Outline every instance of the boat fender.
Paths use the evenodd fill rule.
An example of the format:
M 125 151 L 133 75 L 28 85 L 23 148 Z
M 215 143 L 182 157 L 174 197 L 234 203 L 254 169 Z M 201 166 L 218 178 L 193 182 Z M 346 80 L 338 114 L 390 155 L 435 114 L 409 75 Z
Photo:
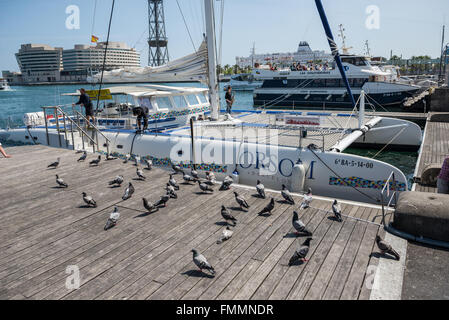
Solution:
M 295 164 L 293 167 L 292 171 L 291 182 L 291 190 L 294 192 L 303 192 L 304 190 L 305 176 L 306 171 L 304 165 L 302 164 Z
M 235 169 L 232 174 L 233 175 L 231 175 L 235 184 L 238 184 L 239 182 L 239 171 L 238 173 L 237 169 Z

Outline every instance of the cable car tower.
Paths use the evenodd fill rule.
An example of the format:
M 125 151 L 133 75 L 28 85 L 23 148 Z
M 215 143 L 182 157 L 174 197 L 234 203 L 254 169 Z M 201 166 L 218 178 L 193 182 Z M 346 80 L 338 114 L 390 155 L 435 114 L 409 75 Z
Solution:
M 148 41 L 149 47 L 149 59 L 148 66 L 158 66 L 166 64 L 169 60 L 168 49 L 167 50 L 168 39 L 166 36 L 163 4 L 163 0 L 148 0 L 149 28 L 149 37 Z

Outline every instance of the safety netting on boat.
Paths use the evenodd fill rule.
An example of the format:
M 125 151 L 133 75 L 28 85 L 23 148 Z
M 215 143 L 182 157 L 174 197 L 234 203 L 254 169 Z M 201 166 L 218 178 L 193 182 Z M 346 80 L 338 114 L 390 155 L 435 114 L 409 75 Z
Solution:
M 162 66 L 154 67 L 131 67 L 118 69 L 104 72 L 103 81 L 105 83 L 146 82 L 175 82 L 180 81 L 184 82 L 195 81 L 205 82 L 207 78 L 207 45 L 203 40 L 203 42 L 196 52 L 178 59 L 173 60 Z M 101 73 L 99 73 L 87 79 L 92 83 L 100 83 Z

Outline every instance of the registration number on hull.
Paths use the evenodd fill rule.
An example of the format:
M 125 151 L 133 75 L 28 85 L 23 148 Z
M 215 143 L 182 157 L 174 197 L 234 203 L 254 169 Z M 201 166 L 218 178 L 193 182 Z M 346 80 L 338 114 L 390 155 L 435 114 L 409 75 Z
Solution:
M 336 165 L 351 167 L 363 168 L 372 169 L 374 168 L 374 163 L 370 162 L 359 161 L 342 159 L 336 159 L 335 162 Z

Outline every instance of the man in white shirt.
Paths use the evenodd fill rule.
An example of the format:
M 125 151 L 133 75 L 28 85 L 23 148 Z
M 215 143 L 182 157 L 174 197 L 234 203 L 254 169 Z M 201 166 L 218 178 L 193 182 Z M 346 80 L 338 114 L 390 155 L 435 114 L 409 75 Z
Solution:
M 7 158 L 11 158 L 11 156 L 7 154 L 5 150 L 3 148 L 1 142 L 0 145 L 0 152 L 3 156 L 3 157 Z

